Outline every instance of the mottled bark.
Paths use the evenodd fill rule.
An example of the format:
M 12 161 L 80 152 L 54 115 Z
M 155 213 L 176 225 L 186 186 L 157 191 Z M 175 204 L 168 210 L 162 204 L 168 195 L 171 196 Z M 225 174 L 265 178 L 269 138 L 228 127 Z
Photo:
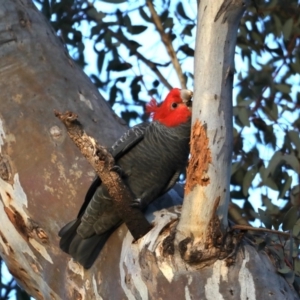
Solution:
M 94 172 L 80 152 L 69 138 L 63 124 L 54 115 L 54 109 L 63 110 L 71 110 L 79 114 L 87 132 L 92 134 L 104 145 L 109 145 L 121 135 L 126 128 L 113 112 L 87 77 L 68 55 L 63 45 L 43 16 L 30 1 L 20 0 L 2 0 L 0 7 L 0 131 L 0 253 L 12 273 L 23 287 L 37 299 L 66 299 L 63 295 L 69 294 L 70 287 L 66 282 L 65 272 L 69 258 L 59 250 L 57 233 L 62 226 L 76 216 L 89 185 L 94 177 Z
M 126 295 L 127 299 L 162 299 L 166 300 L 185 299 L 217 300 L 222 299 L 242 300 L 289 299 L 299 299 L 296 293 L 285 280 L 282 276 L 276 273 L 274 266 L 275 262 L 269 258 L 265 252 L 257 252 L 256 248 L 243 242 L 236 255 L 233 263 L 229 260 L 218 260 L 212 265 L 200 269 L 198 264 L 185 264 L 178 255 L 166 251 L 166 244 L 176 226 L 175 218 L 180 217 L 180 211 L 175 209 L 171 211 L 162 211 L 155 213 L 157 225 L 155 227 L 156 231 L 152 230 L 136 244 L 131 244 L 132 239 L 128 232 L 123 242 L 119 266 L 120 276 L 120 282 Z M 117 299 L 117 297 L 110 297 L 108 292 L 101 294 L 104 299 Z M 158 232 L 161 227 L 161 233 Z

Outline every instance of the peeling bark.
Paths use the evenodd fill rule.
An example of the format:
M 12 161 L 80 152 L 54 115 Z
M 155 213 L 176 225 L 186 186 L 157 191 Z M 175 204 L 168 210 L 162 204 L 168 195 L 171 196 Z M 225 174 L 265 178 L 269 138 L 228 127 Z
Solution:
M 207 249 L 221 246 L 217 243 L 213 243 L 217 232 L 224 240 L 227 235 L 227 217 L 228 211 L 232 145 L 233 138 L 232 133 L 232 85 L 234 65 L 234 55 L 238 25 L 248 1 L 236 0 L 220 0 L 212 2 L 203 0 L 199 6 L 196 45 L 194 99 L 193 103 L 191 157 L 187 172 L 187 187 L 180 221 L 177 228 L 176 242 L 179 246 L 185 240 L 185 249 L 191 249 L 182 256 L 189 261 L 194 261 L 194 258 L 188 258 L 188 252 L 195 257 L 195 253 L 219 253 L 218 249 Z M 216 208 L 219 221 L 211 222 Z M 224 248 L 228 248 L 228 242 L 224 242 Z M 212 254 L 212 262 L 217 255 Z
M 186 195 L 190 193 L 193 188 L 197 185 L 205 186 L 209 184 L 210 180 L 207 173 L 209 165 L 212 161 L 211 156 L 211 152 L 209 148 L 209 141 L 206 133 L 206 129 L 198 119 L 193 126 L 191 134 L 191 154 L 187 171 L 187 182 L 185 187 L 185 191 Z
M 289 284 L 279 274 L 275 274 L 275 269 L 272 262 L 265 252 L 259 252 L 253 247 L 244 242 L 242 246 L 237 252 L 234 264 L 225 260 L 216 260 L 213 264 L 209 264 L 200 270 L 198 265 L 192 265 L 188 263 L 177 263 L 180 259 L 177 255 L 169 254 L 164 251 L 165 240 L 169 238 L 175 226 L 180 213 L 179 207 L 169 210 L 155 213 L 155 225 L 156 231 L 152 230 L 136 243 L 132 243 L 132 238 L 129 233 L 124 237 L 120 263 L 120 282 L 127 299 L 207 299 L 211 300 L 220 299 L 271 299 L 297 299 L 296 293 L 290 289 Z M 103 299 L 113 299 L 107 293 L 102 295 Z

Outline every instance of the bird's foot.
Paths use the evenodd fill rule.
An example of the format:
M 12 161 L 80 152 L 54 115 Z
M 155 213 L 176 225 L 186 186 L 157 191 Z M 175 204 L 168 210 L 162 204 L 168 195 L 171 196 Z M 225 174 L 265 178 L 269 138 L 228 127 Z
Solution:
M 142 202 L 141 198 L 137 198 L 133 200 L 130 205 L 132 207 L 141 209 L 142 203 L 140 202 Z
M 115 172 L 120 175 L 121 178 L 125 177 L 126 174 L 120 166 L 116 165 L 115 165 L 109 170 Z

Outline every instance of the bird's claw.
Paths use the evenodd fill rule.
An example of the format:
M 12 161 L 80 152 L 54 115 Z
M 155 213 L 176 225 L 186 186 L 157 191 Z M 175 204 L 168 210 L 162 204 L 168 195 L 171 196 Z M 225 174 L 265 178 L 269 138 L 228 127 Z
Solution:
M 97 146 L 96 148 L 96 142 L 94 138 L 90 137 L 88 137 L 89 140 L 91 144 L 91 147 L 93 151 L 92 155 L 94 156 L 96 153 Z
M 141 198 L 136 198 L 138 199 L 134 199 L 131 203 L 130 206 L 134 208 L 138 208 L 141 209 Z
M 121 167 L 117 165 L 115 165 L 109 170 L 115 172 L 121 176 L 121 177 L 125 177 L 125 173 Z

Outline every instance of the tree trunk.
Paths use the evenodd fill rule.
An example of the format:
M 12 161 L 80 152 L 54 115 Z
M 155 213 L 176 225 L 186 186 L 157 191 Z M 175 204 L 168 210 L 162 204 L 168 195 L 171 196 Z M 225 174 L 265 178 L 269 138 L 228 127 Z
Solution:
M 199 264 L 191 264 L 183 260 L 175 242 L 175 230 L 180 213 L 180 206 L 176 205 L 182 198 L 182 191 L 178 186 L 148 208 L 147 216 L 156 225 L 147 235 L 134 243 L 124 224 L 111 236 L 93 267 L 87 271 L 59 249 L 57 233 L 62 226 L 76 216 L 94 172 L 68 137 L 65 129 L 53 114 L 54 109 L 61 111 L 69 110 L 77 113 L 88 134 L 96 137 L 101 144 L 109 145 L 125 130 L 125 126 L 115 115 L 87 77 L 73 62 L 49 25 L 29 0 L 3 0 L 0 9 L 0 81 L 1 99 L 0 124 L 0 253 L 11 272 L 22 287 L 37 299 L 225 299 L 294 299 L 296 295 L 283 278 L 275 273 L 273 264 L 264 252 L 260 253 L 242 241 L 243 247 L 239 248 L 234 264 L 230 264 L 230 259 L 217 261 L 200 270 Z M 242 0 L 224 1 L 202 1 L 199 8 L 204 19 L 204 11 L 226 4 L 235 4 L 240 13 L 242 9 Z M 223 19 L 231 5 L 225 5 L 225 11 L 215 23 L 219 26 L 231 26 Z M 182 238 L 187 238 L 192 230 L 182 231 Z M 222 178 L 224 186 L 228 185 L 228 178 Z M 196 92 L 196 99 L 200 98 L 201 89 Z M 226 227 L 225 210 L 222 225 Z M 210 214 L 214 206 L 209 205 Z M 162 206 L 170 209 L 159 210 Z M 224 196 L 223 205 L 228 200 Z M 216 93 L 219 98 L 223 93 Z M 184 225 L 188 224 L 185 216 Z
M 109 145 L 122 134 L 126 127 L 113 112 L 87 77 L 68 55 L 63 45 L 43 16 L 30 1 L 20 0 L 3 0 L 0 6 L 0 79 L 1 100 L 0 121 L 0 221 L 0 252 L 10 271 L 22 286 L 32 295 L 38 299 L 48 298 L 63 299 L 70 287 L 66 282 L 65 271 L 69 257 L 58 248 L 58 231 L 62 226 L 75 217 L 95 173 L 69 138 L 63 125 L 54 115 L 54 109 L 72 111 L 79 114 L 86 131 L 93 135 L 104 145 Z
M 246 7 L 246 1 L 218 0 L 213 3 L 209 1 L 201 1 L 199 6 L 195 58 L 195 83 L 193 109 L 193 123 L 191 147 L 191 157 L 187 174 L 186 199 L 184 203 L 182 216 L 179 224 L 177 237 L 180 241 L 180 235 L 194 237 L 193 245 L 203 250 L 209 239 L 210 223 L 215 213 L 217 213 L 222 231 L 226 229 L 228 222 L 227 216 L 229 201 L 229 192 L 231 168 L 233 135 L 232 118 L 232 90 L 234 70 L 234 58 L 237 32 L 240 20 Z

